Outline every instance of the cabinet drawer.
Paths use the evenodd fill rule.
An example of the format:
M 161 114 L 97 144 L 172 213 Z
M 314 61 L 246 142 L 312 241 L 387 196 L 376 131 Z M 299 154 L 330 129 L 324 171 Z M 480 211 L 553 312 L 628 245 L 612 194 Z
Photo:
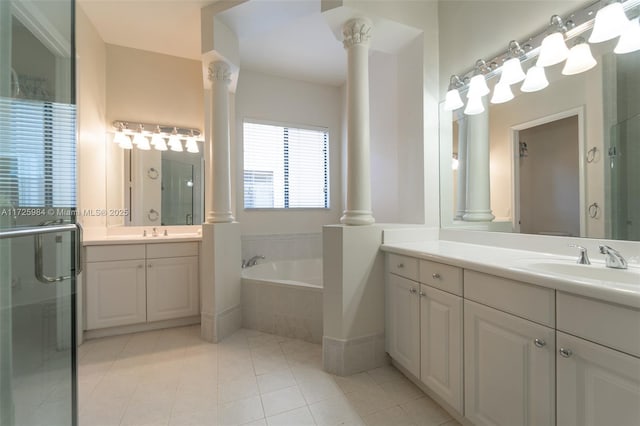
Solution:
M 431 261 L 421 260 L 419 270 L 419 281 L 424 284 L 461 296 L 463 291 L 463 273 L 461 268 Z
M 555 290 L 550 289 L 472 271 L 464 270 L 464 298 L 469 299 L 551 327 L 555 327 Z
M 388 264 L 387 262 L 388 271 L 397 275 L 416 281 L 418 281 L 418 259 L 394 254 L 389 254 L 388 257 Z
M 161 243 L 147 244 L 147 259 L 156 258 L 180 257 L 191 256 L 198 256 L 198 242 L 190 242 L 188 243 Z
M 122 244 L 120 245 L 91 246 L 85 247 L 85 262 L 99 262 L 120 260 L 145 259 L 145 244 Z
M 612 348 L 640 357 L 640 310 L 580 296 L 558 292 L 557 297 L 557 329 Z

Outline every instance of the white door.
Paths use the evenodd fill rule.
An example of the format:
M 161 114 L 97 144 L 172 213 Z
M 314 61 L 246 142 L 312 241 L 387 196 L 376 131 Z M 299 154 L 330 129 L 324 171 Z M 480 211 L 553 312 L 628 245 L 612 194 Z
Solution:
M 557 332 L 557 387 L 558 425 L 567 426 L 577 425 L 584 426 L 634 426 L 640 424 L 640 359 L 609 348 L 559 332 Z
M 146 321 L 145 260 L 130 260 L 128 261 L 88 262 L 86 266 L 86 274 L 87 330 L 140 323 Z
M 418 291 L 420 285 L 416 282 L 389 273 L 388 286 L 388 348 L 390 356 L 415 376 L 419 378 L 420 372 L 419 314 L 419 298 Z
M 154 259 L 147 259 L 147 321 L 155 321 L 199 315 L 198 256 L 185 257 Z
M 539 426 L 555 424 L 555 330 L 470 301 L 464 300 L 465 416 L 477 425 L 494 425 L 511 426 L 524 425 Z
M 463 383 L 462 364 L 462 298 L 458 296 L 422 284 L 420 294 L 421 298 L 420 309 L 421 381 L 452 406 L 461 414 L 463 411 L 462 384 Z

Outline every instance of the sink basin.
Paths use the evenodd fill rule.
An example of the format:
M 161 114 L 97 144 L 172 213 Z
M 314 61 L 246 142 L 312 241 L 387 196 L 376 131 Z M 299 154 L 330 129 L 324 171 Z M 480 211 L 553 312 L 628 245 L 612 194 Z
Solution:
M 557 274 L 579 278 L 600 281 L 614 282 L 628 284 L 635 284 L 640 285 L 640 269 L 630 267 L 627 270 L 607 268 L 602 264 L 583 265 L 575 263 L 568 263 L 557 261 L 546 260 L 546 261 L 527 263 L 527 269 L 548 273 Z

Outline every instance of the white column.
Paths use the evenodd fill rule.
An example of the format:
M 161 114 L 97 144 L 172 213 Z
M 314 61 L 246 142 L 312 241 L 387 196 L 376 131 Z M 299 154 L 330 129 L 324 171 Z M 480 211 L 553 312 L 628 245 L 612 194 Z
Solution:
M 466 209 L 467 183 L 467 118 L 463 113 L 459 113 L 459 116 L 457 120 L 458 129 L 458 133 L 457 137 L 458 141 L 458 152 L 457 154 L 458 160 L 456 198 L 456 211 L 454 219 L 457 220 L 462 220 Z
M 211 146 L 205 152 L 207 156 L 205 165 L 207 180 L 205 197 L 210 199 L 210 209 L 207 214 L 206 223 L 234 222 L 234 218 L 231 211 L 230 190 L 230 154 L 228 88 L 230 81 L 230 67 L 225 61 L 216 61 L 209 64 L 209 79 L 212 83 L 211 96 L 211 139 L 207 143 Z
M 342 224 L 353 225 L 368 225 L 374 223 L 375 219 L 372 215 L 371 206 L 370 146 L 369 105 L 368 57 L 371 22 L 364 18 L 357 18 L 348 21 L 343 28 L 344 46 L 347 50 L 348 60 L 347 89 L 347 186 L 346 209 L 340 220 Z
M 483 97 L 483 102 L 485 109 L 483 113 L 475 115 L 471 115 L 467 117 L 468 122 L 467 171 L 467 186 L 466 209 L 462 220 L 467 221 L 481 222 L 484 221 L 488 222 L 494 219 L 490 206 L 490 164 L 489 119 L 488 102 L 487 97 Z

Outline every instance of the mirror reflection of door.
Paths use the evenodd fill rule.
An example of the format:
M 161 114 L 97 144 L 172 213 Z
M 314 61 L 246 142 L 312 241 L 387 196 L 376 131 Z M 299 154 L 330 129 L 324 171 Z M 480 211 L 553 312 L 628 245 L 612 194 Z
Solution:
M 519 180 L 516 186 L 519 196 L 519 219 L 517 224 L 521 233 L 562 236 L 580 236 L 579 139 L 578 116 L 572 116 L 519 131 L 517 139 L 519 145 L 516 152 L 518 158 Z
M 162 163 L 162 225 L 192 225 L 194 222 L 194 187 L 195 183 L 194 168 L 193 164 L 183 162 L 176 159 L 169 159 L 163 158 Z

